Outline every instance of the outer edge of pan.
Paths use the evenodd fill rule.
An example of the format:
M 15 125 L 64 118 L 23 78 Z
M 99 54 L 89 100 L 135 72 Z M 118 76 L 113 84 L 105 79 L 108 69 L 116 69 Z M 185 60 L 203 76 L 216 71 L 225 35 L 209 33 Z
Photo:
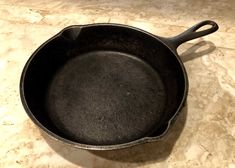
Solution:
M 144 143 L 156 141 L 160 139 L 167 133 L 173 122 L 176 118 L 177 116 L 184 106 L 187 98 L 188 90 L 188 79 L 186 71 L 183 63 L 176 52 L 167 45 L 161 38 L 161 37 L 154 35 L 146 31 L 132 26 L 120 24 L 112 23 L 94 23 L 96 24 L 78 25 L 73 25 L 66 27 L 63 29 L 58 33 L 46 41 L 40 46 L 35 50 L 26 63 L 23 69 L 20 80 L 20 89 L 19 87 L 21 101 L 26 112 L 29 117 L 39 128 L 45 132 L 53 139 L 57 141 L 61 141 L 63 143 L 72 147 L 83 149 L 92 150 L 109 150 L 120 149 L 129 147 Z M 111 145 L 92 145 L 84 144 L 72 141 L 64 138 L 54 133 L 49 130 L 37 120 L 37 119 L 33 114 L 27 104 L 27 102 L 25 98 L 24 89 L 24 81 L 25 77 L 28 67 L 33 59 L 38 52 L 39 51 L 49 43 L 58 37 L 60 37 L 65 30 L 76 27 L 82 29 L 86 27 L 94 27 L 101 26 L 110 26 L 126 28 L 134 30 L 142 33 L 148 36 L 150 36 L 154 38 L 163 44 L 174 54 L 177 59 L 179 64 L 180 64 L 183 74 L 184 78 L 185 87 L 181 102 L 178 107 L 178 108 L 175 113 L 168 122 L 166 130 L 160 135 L 153 137 L 144 137 L 127 143 Z

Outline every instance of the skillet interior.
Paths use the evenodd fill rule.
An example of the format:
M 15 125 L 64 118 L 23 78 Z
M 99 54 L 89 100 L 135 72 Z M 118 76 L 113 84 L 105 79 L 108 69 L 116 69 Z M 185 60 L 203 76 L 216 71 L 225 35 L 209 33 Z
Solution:
M 23 88 L 22 93 L 25 97 L 25 102 L 29 108 L 28 113 L 33 116 L 44 126 L 49 130 L 59 136 L 79 143 L 93 145 L 109 145 L 126 143 L 147 136 L 157 136 L 174 114 L 182 100 L 185 87 L 185 80 L 183 75 L 182 68 L 174 54 L 163 44 L 157 39 L 143 32 L 133 29 L 125 27 L 110 25 L 101 25 L 99 26 L 88 26 L 81 29 L 75 27 L 68 29 L 45 44 L 38 50 L 33 55 L 25 68 L 25 73 L 23 79 Z

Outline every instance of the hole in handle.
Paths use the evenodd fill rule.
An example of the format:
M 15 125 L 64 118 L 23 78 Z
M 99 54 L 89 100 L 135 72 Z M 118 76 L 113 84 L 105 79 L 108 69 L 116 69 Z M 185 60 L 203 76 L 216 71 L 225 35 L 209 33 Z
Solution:
M 206 34 L 214 32 L 218 29 L 218 25 L 213 21 L 207 20 L 202 22 L 201 22 L 197 24 L 190 29 L 188 29 L 192 31 L 192 32 L 200 34 L 201 33 L 208 33 Z
M 211 29 L 213 26 L 214 25 L 212 25 L 206 24 L 208 25 L 203 25 L 205 26 L 200 27 L 193 32 L 202 32 L 202 31 Z

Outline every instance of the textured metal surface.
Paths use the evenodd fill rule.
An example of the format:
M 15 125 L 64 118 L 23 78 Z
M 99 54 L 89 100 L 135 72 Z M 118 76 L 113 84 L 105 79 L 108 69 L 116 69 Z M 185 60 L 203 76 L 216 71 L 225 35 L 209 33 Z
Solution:
M 166 95 L 163 83 L 160 76 L 147 64 L 141 60 L 129 55 L 120 52 L 104 51 L 95 51 L 81 55 L 67 62 L 55 75 L 48 91 L 47 104 L 47 109 L 51 119 L 60 131 L 63 132 L 72 139 L 83 143 L 96 144 L 117 144 L 132 141 L 147 135 L 153 131 L 160 122 L 163 115 L 166 99 Z

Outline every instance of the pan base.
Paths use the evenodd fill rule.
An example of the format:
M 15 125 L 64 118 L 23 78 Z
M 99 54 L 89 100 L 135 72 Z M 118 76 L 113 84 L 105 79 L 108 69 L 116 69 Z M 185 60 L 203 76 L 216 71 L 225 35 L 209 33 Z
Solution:
M 48 87 L 45 106 L 51 120 L 61 133 L 70 139 L 78 142 L 96 145 L 107 145 L 124 143 L 129 142 L 150 134 L 160 125 L 162 116 L 164 112 L 166 101 L 166 94 L 164 86 L 160 76 L 152 67 L 137 57 L 124 53 L 112 51 L 94 51 L 80 55 L 68 60 L 63 67 L 57 71 Z

